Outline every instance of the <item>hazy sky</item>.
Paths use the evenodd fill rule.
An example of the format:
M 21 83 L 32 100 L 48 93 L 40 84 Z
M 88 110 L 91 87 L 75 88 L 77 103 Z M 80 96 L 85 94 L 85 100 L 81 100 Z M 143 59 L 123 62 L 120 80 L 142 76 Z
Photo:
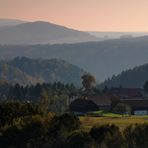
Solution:
M 35 21 L 36 20 L 43 20 L 51 22 L 73 28 L 81 30 L 98 31 L 148 31 L 148 0 L 0 0 L 0 18 L 11 18 L 27 20 Z

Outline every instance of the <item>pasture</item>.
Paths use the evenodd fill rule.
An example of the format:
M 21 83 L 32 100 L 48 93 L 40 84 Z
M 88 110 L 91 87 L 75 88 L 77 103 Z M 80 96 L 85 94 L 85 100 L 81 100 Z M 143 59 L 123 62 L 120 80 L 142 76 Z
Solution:
M 104 113 L 100 114 L 102 115 L 101 117 L 89 116 L 88 115 L 79 117 L 80 120 L 84 129 L 87 130 L 88 130 L 93 126 L 99 124 L 101 125 L 106 124 L 114 124 L 118 126 L 122 130 L 126 128 L 128 126 L 132 124 L 140 124 L 147 123 L 148 125 L 148 116 L 134 116 L 136 115 L 128 116 L 124 115 L 126 116 L 124 116 L 116 114 L 108 113 Z

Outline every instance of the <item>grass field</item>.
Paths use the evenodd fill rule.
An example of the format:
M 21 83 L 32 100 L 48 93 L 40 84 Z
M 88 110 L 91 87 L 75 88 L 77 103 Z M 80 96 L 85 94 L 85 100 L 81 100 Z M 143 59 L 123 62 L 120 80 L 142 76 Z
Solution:
M 97 124 L 101 124 L 99 125 L 106 124 L 114 124 L 118 126 L 122 130 L 124 129 L 129 125 L 138 123 L 137 124 L 147 123 L 148 125 L 148 116 L 129 116 L 131 117 L 125 116 L 124 117 L 121 115 L 109 113 L 102 113 L 102 116 L 104 117 L 99 117 L 83 116 L 79 117 L 81 122 L 82 122 L 82 127 L 83 125 L 84 129 L 88 130 L 93 126 Z

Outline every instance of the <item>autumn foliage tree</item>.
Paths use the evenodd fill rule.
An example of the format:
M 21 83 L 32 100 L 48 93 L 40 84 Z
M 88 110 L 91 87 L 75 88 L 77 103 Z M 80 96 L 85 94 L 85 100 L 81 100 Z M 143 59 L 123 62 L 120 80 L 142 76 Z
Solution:
M 84 75 L 80 78 L 82 78 L 82 83 L 84 91 L 86 94 L 89 94 L 95 86 L 96 85 L 96 81 L 95 77 L 89 74 L 85 74 L 87 75 Z

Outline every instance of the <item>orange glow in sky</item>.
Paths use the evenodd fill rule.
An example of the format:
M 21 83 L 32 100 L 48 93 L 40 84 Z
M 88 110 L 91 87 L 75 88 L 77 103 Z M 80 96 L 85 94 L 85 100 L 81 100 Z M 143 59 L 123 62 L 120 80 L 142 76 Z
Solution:
M 9 18 L 27 20 L 32 21 L 41 20 L 50 22 L 62 25 L 80 30 L 93 31 L 148 31 L 148 0 L 0 0 L 0 18 Z

